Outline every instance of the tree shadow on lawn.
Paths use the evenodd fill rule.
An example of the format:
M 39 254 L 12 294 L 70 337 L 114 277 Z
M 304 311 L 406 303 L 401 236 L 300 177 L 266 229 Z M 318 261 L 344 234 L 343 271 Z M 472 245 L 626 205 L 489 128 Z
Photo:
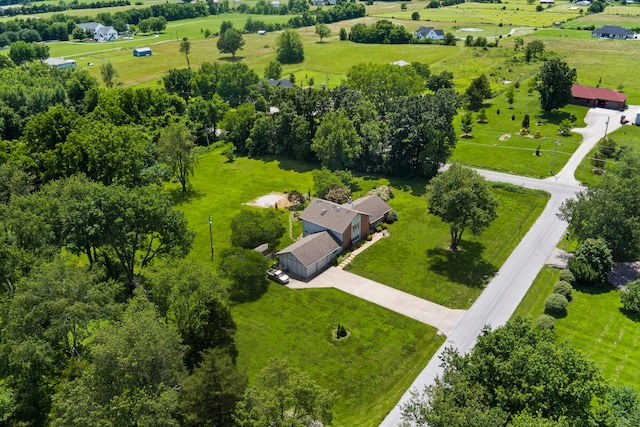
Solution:
M 629 319 L 637 323 L 640 322 L 640 314 L 637 313 L 626 309 L 624 307 L 620 307 L 619 310 L 621 313 Z
M 318 164 L 306 161 L 298 160 L 270 155 L 268 156 L 259 156 L 253 157 L 253 159 L 262 161 L 266 163 L 275 161 L 278 162 L 278 167 L 283 170 L 296 172 L 303 173 L 312 171 L 316 169 L 320 169 L 322 167 Z
M 581 293 L 593 295 L 597 295 L 604 294 L 617 290 L 617 288 L 609 283 L 605 284 L 588 284 L 576 283 L 574 286 L 574 290 Z
M 390 184 L 393 188 L 397 188 L 409 192 L 414 196 L 418 197 L 423 196 L 426 192 L 425 188 L 428 182 L 429 181 L 423 180 L 410 180 L 401 178 L 393 177 L 388 177 Z
M 205 196 L 205 194 L 198 190 L 191 189 L 186 192 L 183 192 L 181 187 L 177 188 L 169 189 L 167 192 L 171 200 L 173 205 L 180 205 L 184 203 L 190 203 L 195 200 L 199 199 Z
M 452 281 L 470 287 L 477 288 L 481 288 L 485 286 L 486 278 L 493 276 L 498 270 L 496 267 L 482 258 L 482 253 L 485 248 L 482 244 L 475 242 L 463 241 L 461 245 L 461 250 L 457 252 L 452 252 L 447 249 L 441 248 L 435 248 L 427 250 L 426 254 L 431 261 L 431 271 L 445 276 Z
M 565 111 L 561 111 L 555 110 L 548 114 L 541 110 L 535 117 L 538 119 L 542 119 L 546 120 L 548 124 L 558 125 L 564 120 L 574 118 L 574 116 L 572 113 Z

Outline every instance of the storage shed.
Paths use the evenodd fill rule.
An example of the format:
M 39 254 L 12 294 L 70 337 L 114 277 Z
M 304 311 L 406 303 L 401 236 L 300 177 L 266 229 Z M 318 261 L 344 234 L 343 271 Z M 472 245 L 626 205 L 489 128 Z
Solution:
M 133 54 L 135 57 L 150 56 L 152 55 L 152 51 L 151 48 L 147 47 L 142 47 L 144 48 L 137 48 L 133 50 Z

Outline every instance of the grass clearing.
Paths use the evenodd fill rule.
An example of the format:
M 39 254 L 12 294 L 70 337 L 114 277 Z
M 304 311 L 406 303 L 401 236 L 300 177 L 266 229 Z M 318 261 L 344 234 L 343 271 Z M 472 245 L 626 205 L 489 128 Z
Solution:
M 559 340 L 565 340 L 583 353 L 600 367 L 605 378 L 616 383 L 636 386 L 640 375 L 640 365 L 636 362 L 640 356 L 640 324 L 637 319 L 630 318 L 621 311 L 619 292 L 616 288 L 609 286 L 585 287 L 574 290 L 572 299 L 567 308 L 567 316 L 556 320 L 556 329 Z M 514 314 L 534 318 L 543 314 L 544 308 L 543 303 L 547 295 L 552 292 L 553 286 L 558 279 L 559 270 L 549 267 L 544 267 L 518 308 Z
M 238 326 L 237 340 L 239 352 L 238 365 L 247 369 L 251 378 L 273 357 L 288 357 L 293 365 L 303 369 L 322 385 L 337 392 L 334 426 L 377 426 L 397 402 L 444 340 L 444 336 L 436 336 L 436 329 L 333 289 L 290 290 L 272 283 L 268 292 L 258 301 L 235 306 L 232 310 Z M 338 323 L 345 325 L 350 335 L 346 340 L 335 341 L 331 336 Z
M 498 219 L 479 237 L 464 234 L 460 253 L 451 253 L 448 249 L 450 239 L 448 227 L 436 217 L 430 214 L 419 184 L 415 184 L 418 191 L 394 191 L 396 197 L 388 203 L 399 213 L 399 221 L 389 226 L 391 237 L 380 241 L 355 258 L 349 266 L 352 272 L 425 299 L 453 308 L 468 308 L 482 292 L 487 279 L 494 275 L 542 211 L 548 199 L 548 194 L 509 187 L 494 186 L 494 193 L 499 200 Z M 399 186 L 392 181 L 395 189 Z
M 271 283 L 267 293 L 257 301 L 234 305 L 231 309 L 239 330 L 236 335 L 239 352 L 238 365 L 252 377 L 274 356 L 287 357 L 296 366 L 306 371 L 322 385 L 338 392 L 334 426 L 377 426 L 396 403 L 445 338 L 436 335 L 436 329 L 333 289 L 291 290 Z M 168 185 L 167 190 L 189 221 L 189 228 L 197 232 L 190 257 L 207 262 L 210 258 L 208 214 L 213 222 L 213 238 L 216 254 L 230 246 L 230 219 L 242 208 L 242 204 L 273 191 L 284 192 L 296 189 L 304 193 L 313 187 L 310 170 L 316 166 L 267 158 L 258 160 L 241 157 L 230 163 L 219 153 L 211 152 L 202 156 L 192 180 L 193 192 L 184 196 L 176 183 Z M 338 323 L 344 324 L 351 334 L 347 340 L 336 342 L 331 339 L 331 332 Z M 379 181 L 362 181 L 363 192 Z M 294 237 L 301 234 L 301 223 L 294 223 Z M 288 228 L 288 213 L 283 212 L 282 217 Z M 280 246 L 292 243 L 286 236 Z

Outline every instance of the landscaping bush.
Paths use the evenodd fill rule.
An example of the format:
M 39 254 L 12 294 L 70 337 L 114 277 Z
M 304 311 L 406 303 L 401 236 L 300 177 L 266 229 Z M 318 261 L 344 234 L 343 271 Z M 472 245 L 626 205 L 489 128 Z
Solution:
M 542 138 L 543 134 L 542 136 L 541 130 L 540 132 L 539 130 L 535 132 L 533 136 L 535 138 Z
M 385 222 L 388 224 L 390 224 L 398 220 L 398 215 L 396 211 L 394 210 L 393 210 L 386 214 Z
M 376 226 L 375 230 L 376 232 L 380 232 L 382 231 L 382 227 L 379 225 L 377 226 Z
M 573 288 L 571 284 L 567 282 L 563 281 L 559 281 L 554 285 L 553 289 L 554 293 L 556 293 L 560 294 L 564 296 L 569 300 L 571 299 L 571 296 Z
M 375 195 L 379 197 L 386 202 L 389 200 L 394 198 L 393 190 L 392 187 L 386 185 L 382 185 L 378 187 L 371 190 L 366 194 L 369 195 Z
M 373 237 L 371 234 L 368 234 L 366 238 L 367 241 L 372 241 Z
M 351 193 L 349 189 L 345 187 L 341 186 L 332 186 L 326 193 L 324 198 L 329 201 L 340 204 L 343 204 L 347 202 L 349 197 Z
M 565 269 L 560 271 L 559 278 L 560 281 L 564 281 L 567 282 L 572 285 L 575 283 L 575 278 L 573 274 L 567 269 Z
M 560 314 L 564 313 L 568 304 L 568 301 L 566 297 L 562 295 L 557 293 L 553 293 L 548 296 L 545 300 L 544 304 L 545 308 L 545 312 L 552 314 Z
M 636 314 L 640 314 L 640 280 L 636 280 L 627 284 L 625 289 L 621 293 L 621 301 L 625 310 L 627 310 Z
M 383 230 L 386 230 L 388 227 L 389 226 L 385 223 L 382 223 L 381 225 Z
M 595 239 L 589 238 L 580 243 L 573 257 L 569 261 L 569 268 L 572 273 L 578 282 L 591 283 L 602 283 L 606 282 L 609 273 L 613 265 L 613 259 L 612 254 L 605 241 L 601 238 Z
M 545 314 L 544 314 L 535 319 L 535 321 L 534 326 L 539 329 L 555 330 L 555 318 L 549 315 Z

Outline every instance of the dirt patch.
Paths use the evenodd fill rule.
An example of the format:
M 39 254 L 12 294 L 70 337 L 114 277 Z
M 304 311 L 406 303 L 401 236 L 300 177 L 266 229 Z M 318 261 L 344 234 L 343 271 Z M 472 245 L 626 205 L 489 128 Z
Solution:
M 286 207 L 290 206 L 290 202 L 288 200 L 286 195 L 282 193 L 273 192 L 266 195 L 257 198 L 245 204 L 247 205 L 264 208 L 271 208 L 278 207 Z
M 509 139 L 510 139 L 511 135 L 510 133 L 506 133 L 508 134 L 504 134 L 499 137 L 500 142 L 501 141 L 505 141 Z

